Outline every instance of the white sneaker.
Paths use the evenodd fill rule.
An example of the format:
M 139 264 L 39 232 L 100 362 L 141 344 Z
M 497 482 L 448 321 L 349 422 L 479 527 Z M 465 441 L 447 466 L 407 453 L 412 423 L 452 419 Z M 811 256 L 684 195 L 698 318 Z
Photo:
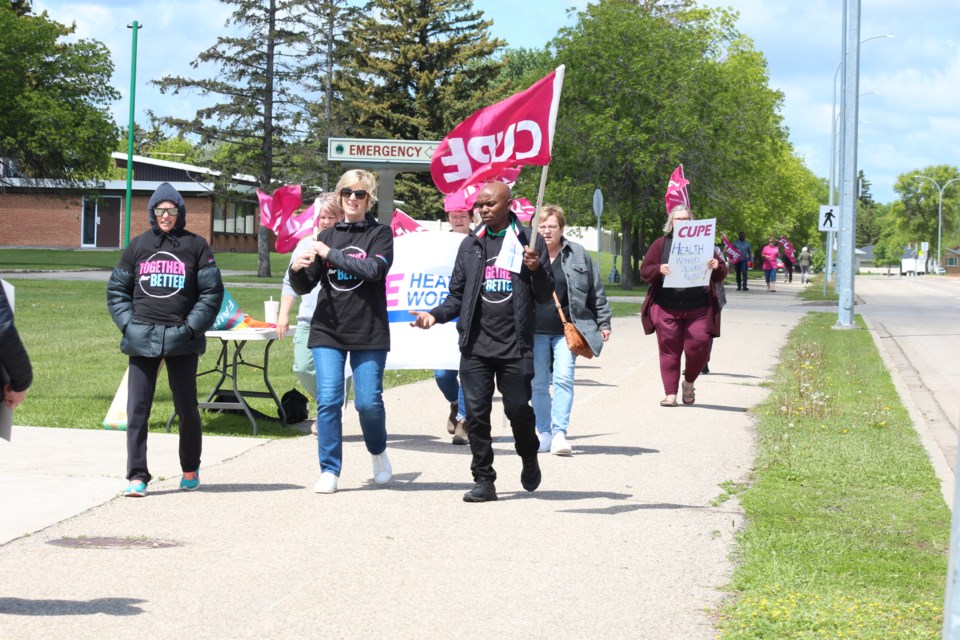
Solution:
M 392 467 L 385 450 L 382 454 L 372 455 L 372 461 L 374 480 L 377 484 L 386 484 L 392 477 Z
M 539 432 L 538 430 L 537 434 L 540 441 L 540 445 L 537 453 L 546 453 L 551 451 L 552 433 L 550 432 Z
M 572 449 L 567 440 L 563 431 L 558 431 L 553 435 L 552 442 L 550 446 L 550 453 L 557 455 L 568 455 L 572 454 Z
M 337 491 L 338 477 L 331 472 L 323 472 L 315 485 L 314 490 L 316 493 L 331 494 Z

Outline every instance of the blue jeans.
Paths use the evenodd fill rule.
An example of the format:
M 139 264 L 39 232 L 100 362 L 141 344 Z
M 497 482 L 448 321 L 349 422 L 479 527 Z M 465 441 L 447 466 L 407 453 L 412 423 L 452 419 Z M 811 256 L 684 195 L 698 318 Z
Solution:
M 437 385 L 449 403 L 457 402 L 458 406 L 457 420 L 463 420 L 466 414 L 462 389 L 458 381 L 459 370 L 435 370 L 434 374 Z
M 342 410 L 343 406 L 346 358 L 349 354 L 354 382 L 354 401 L 367 450 L 374 456 L 386 450 L 387 438 L 385 423 L 385 411 L 382 397 L 384 368 L 387 354 L 386 350 L 369 350 L 349 351 L 328 347 L 313 347 L 312 352 L 316 370 L 318 411 L 317 415 L 318 453 L 321 471 L 340 475 L 342 459 Z
M 568 429 L 574 394 L 574 375 L 576 355 L 571 352 L 567 345 L 564 335 L 534 334 L 534 375 L 532 383 L 532 404 L 536 417 L 536 427 L 538 432 L 544 433 L 561 431 L 565 433 Z M 551 362 L 552 373 L 553 396 L 552 401 L 549 387 L 551 383 Z

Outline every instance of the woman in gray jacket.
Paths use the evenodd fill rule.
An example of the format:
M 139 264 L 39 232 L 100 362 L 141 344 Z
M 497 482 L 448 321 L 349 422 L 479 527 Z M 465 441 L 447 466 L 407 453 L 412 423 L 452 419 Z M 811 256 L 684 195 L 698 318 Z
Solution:
M 554 276 L 556 297 L 563 310 L 564 317 L 575 325 L 584 336 L 594 355 L 599 356 L 603 345 L 610 337 L 612 312 L 605 295 L 598 268 L 581 245 L 564 238 L 565 220 L 562 208 L 549 204 L 542 207 L 537 230 L 546 243 Z M 537 304 L 534 343 L 534 377 L 532 381 L 532 403 L 536 416 L 536 424 L 540 445 L 539 451 L 568 456 L 573 451 L 566 438 L 574 396 L 574 374 L 576 357 L 567 346 L 559 313 L 554 303 Z M 552 381 L 553 398 L 549 388 Z
M 202 438 L 197 396 L 196 377 L 199 357 L 206 349 L 205 333 L 212 325 L 221 306 L 224 291 L 220 273 L 206 239 L 185 230 L 186 207 L 183 198 L 172 185 L 163 182 L 150 198 L 148 208 L 149 230 L 132 240 L 112 273 L 107 286 L 107 306 L 113 320 L 122 333 L 121 351 L 129 356 L 127 418 L 127 477 L 129 481 L 123 496 L 143 497 L 151 477 L 147 465 L 147 431 L 160 364 L 165 363 L 176 412 L 180 417 L 179 452 L 182 471 L 181 490 L 195 490 L 198 486 Z

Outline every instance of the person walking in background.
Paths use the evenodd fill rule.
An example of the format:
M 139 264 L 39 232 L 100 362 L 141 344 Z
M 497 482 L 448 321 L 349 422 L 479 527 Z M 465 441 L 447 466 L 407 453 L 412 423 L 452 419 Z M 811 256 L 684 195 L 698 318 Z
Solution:
M 741 260 L 735 264 L 735 270 L 737 285 L 737 290 L 748 291 L 747 285 L 749 269 L 749 262 L 753 260 L 753 251 L 751 245 L 745 238 L 745 233 L 740 230 L 737 240 L 733 242 L 734 247 L 741 253 Z
M 535 304 L 549 302 L 554 286 L 546 246 L 541 237 L 531 241 L 531 231 L 520 226 L 510 210 L 511 191 L 504 182 L 485 184 L 478 194 L 477 203 L 483 224 L 463 241 L 457 255 L 448 295 L 440 305 L 429 312 L 410 312 L 417 317 L 410 325 L 426 329 L 456 319 L 461 353 L 460 373 L 465 402 L 472 459 L 471 469 L 476 485 L 463 496 L 465 502 L 485 502 L 497 500 L 490 419 L 495 385 L 501 392 L 504 410 L 513 431 L 516 452 L 522 459 L 521 484 L 526 491 L 534 491 L 541 483 L 534 410 L 530 407 L 532 378 L 534 374 L 533 355 Z M 516 272 L 500 266 L 505 260 Z
M 315 368 L 312 354 L 308 345 L 310 326 L 316 304 L 319 284 L 308 293 L 302 296 L 296 317 L 296 325 L 293 340 L 293 371 L 301 384 L 314 399 L 317 389 Z M 333 193 L 325 193 L 316 199 L 314 205 L 316 216 L 313 236 L 304 237 L 292 252 L 290 262 L 291 266 L 300 254 L 310 249 L 318 233 L 331 227 L 343 218 L 344 214 L 337 195 Z M 299 297 L 290 284 L 289 268 L 283 279 L 277 324 L 276 328 L 278 337 L 282 340 L 289 330 L 289 315 L 293 302 Z M 317 435 L 317 424 L 315 419 L 311 425 L 311 433 Z
M 309 248 L 298 256 L 289 269 L 290 284 L 296 293 L 303 296 L 321 284 L 308 340 L 316 368 L 318 452 L 321 474 L 314 488 L 317 493 L 334 493 L 337 489 L 342 463 L 342 412 L 346 361 L 349 356 L 354 383 L 354 401 L 367 450 L 372 456 L 373 478 L 377 484 L 384 484 L 392 478 L 392 467 L 386 453 L 387 439 L 385 410 L 382 397 L 384 368 L 390 343 L 386 296 L 386 276 L 393 262 L 393 236 L 389 226 L 380 224 L 369 212 L 376 200 L 377 178 L 368 171 L 356 169 L 343 173 L 336 186 L 340 205 L 345 214 L 344 220 L 321 232 Z
M 768 239 L 768 244 L 761 250 L 762 266 L 765 280 L 768 292 L 775 292 L 778 263 L 780 252 L 774 237 L 770 236 Z
M 198 489 L 202 442 L 202 434 L 198 403 L 196 378 L 199 358 L 206 348 L 205 332 L 212 326 L 220 309 L 224 293 L 220 272 L 207 240 L 186 230 L 186 205 L 179 192 L 170 184 L 163 182 L 149 199 L 148 214 L 150 229 L 131 241 L 111 274 L 107 287 L 107 306 L 113 320 L 122 333 L 121 351 L 129 356 L 127 415 L 127 485 L 122 495 L 130 497 L 143 497 L 152 478 L 147 465 L 147 444 L 148 424 L 161 363 L 165 363 L 176 413 L 179 417 L 179 452 L 182 475 L 180 490 Z
M 436 383 L 449 404 L 450 410 L 446 425 L 448 433 L 452 435 L 452 445 L 465 445 L 469 443 L 466 427 L 466 414 L 463 393 L 458 377 L 459 371 L 455 369 L 451 370 L 437 369 L 434 373 Z M 473 216 L 470 211 L 448 211 L 447 217 L 451 227 L 450 231 L 454 233 L 469 234 L 471 221 Z
M 14 323 L 14 314 L 6 295 L 2 282 L 0 282 L 0 394 L 5 405 L 12 410 L 16 408 L 24 399 L 33 379 L 32 367 L 26 350 Z
M 785 234 L 781 234 L 778 243 L 781 248 L 785 271 L 785 278 L 788 283 L 792 283 L 792 278 L 797 259 L 794 245 L 786 238 Z
M 804 246 L 801 250 L 797 261 L 801 271 L 801 283 L 806 284 L 810 281 L 810 272 L 812 264 L 812 256 L 808 247 Z
M 599 356 L 603 345 L 610 338 L 612 312 L 604 291 L 598 268 L 582 246 L 564 237 L 565 219 L 562 208 L 556 205 L 543 205 L 540 213 L 538 230 L 546 245 L 555 284 L 555 299 L 564 311 L 564 316 L 581 331 L 595 356 Z M 534 376 L 532 383 L 532 403 L 536 418 L 536 426 L 540 444 L 539 452 L 568 456 L 572 451 L 567 436 L 574 395 L 574 378 L 576 357 L 567 346 L 562 323 L 556 305 L 552 301 L 545 304 L 537 304 L 533 346 Z M 550 392 L 551 382 L 553 387 L 553 398 Z
M 668 288 L 663 286 L 664 277 L 671 272 L 668 261 L 673 238 L 674 222 L 694 219 L 691 210 L 684 205 L 677 205 L 670 211 L 663 229 L 664 235 L 654 241 L 645 255 L 641 267 L 641 277 L 650 285 L 641 309 L 641 319 L 646 335 L 657 333 L 660 370 L 665 396 L 660 405 L 666 407 L 676 407 L 681 374 L 680 360 L 683 355 L 686 365 L 683 375 L 682 402 L 687 406 L 695 403 L 695 382 L 707 361 L 710 338 L 720 336 L 720 306 L 714 284 L 723 281 L 727 274 L 726 264 L 714 257 L 707 262 L 707 268 L 711 270 L 710 285 L 684 288 Z

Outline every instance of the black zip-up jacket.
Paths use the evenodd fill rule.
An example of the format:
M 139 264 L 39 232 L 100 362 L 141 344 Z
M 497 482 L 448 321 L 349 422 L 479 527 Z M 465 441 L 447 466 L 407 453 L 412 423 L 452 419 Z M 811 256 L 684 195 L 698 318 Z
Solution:
M 462 353 L 470 354 L 477 331 L 472 331 L 472 325 L 476 317 L 477 304 L 480 298 L 485 265 L 487 260 L 482 240 L 478 235 L 486 226 L 482 226 L 469 234 L 462 242 L 458 251 L 447 298 L 430 312 L 438 322 L 445 323 L 456 318 L 459 335 L 459 347 Z M 536 235 L 535 247 L 540 255 L 540 268 L 532 272 L 524 265 L 519 273 L 511 273 L 514 314 L 518 348 L 522 350 L 532 350 L 535 324 L 535 302 L 544 303 L 551 301 L 554 288 L 553 274 L 549 262 L 549 254 L 542 238 Z M 532 232 L 528 228 L 517 226 L 517 233 L 520 243 L 526 247 Z
M 3 384 L 9 383 L 12 391 L 19 392 L 24 391 L 32 384 L 32 366 L 14 323 L 13 313 L 2 287 L 0 285 L 0 400 L 3 395 Z
M 311 324 L 308 346 L 312 348 L 321 346 L 349 350 L 390 350 L 390 337 L 386 298 L 386 276 L 393 262 L 393 236 L 390 227 L 379 223 L 369 212 L 363 221 L 355 222 L 339 221 L 335 226 L 320 233 L 317 238 L 331 248 L 325 261 L 315 260 L 310 266 L 298 271 L 289 270 L 289 282 L 294 291 L 300 295 L 308 294 L 318 283 L 322 284 Z

